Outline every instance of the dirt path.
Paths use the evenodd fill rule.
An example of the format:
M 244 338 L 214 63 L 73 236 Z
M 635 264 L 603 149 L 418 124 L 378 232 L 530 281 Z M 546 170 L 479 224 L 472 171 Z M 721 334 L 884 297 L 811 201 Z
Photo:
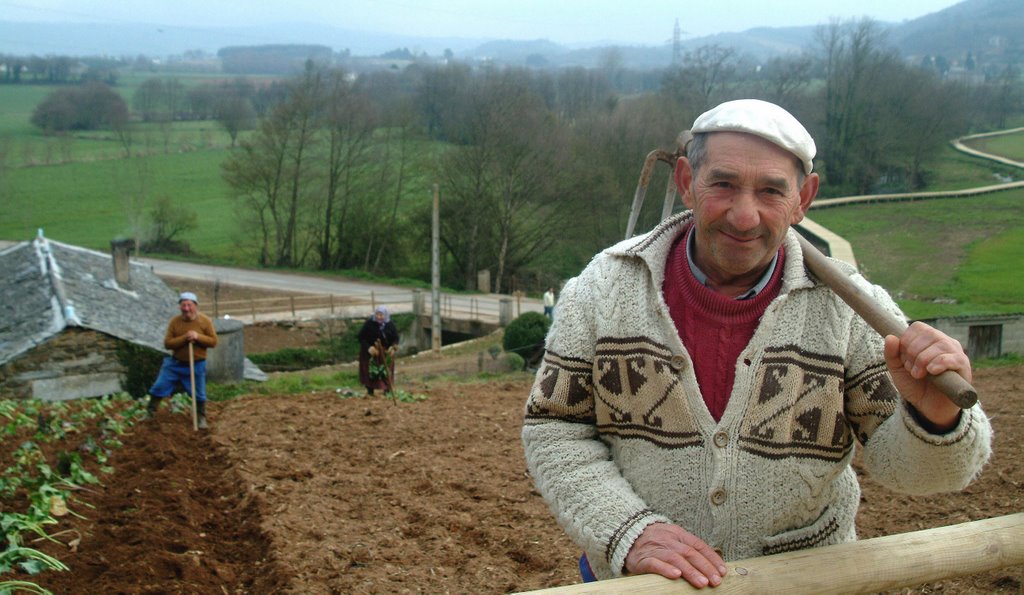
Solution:
M 501 593 L 576 583 L 575 548 L 563 535 L 527 476 L 519 439 L 522 405 L 532 379 L 527 376 L 511 380 L 465 383 L 431 381 L 408 389 L 429 398 L 420 402 L 395 404 L 380 398 L 342 398 L 334 390 L 297 396 L 247 397 L 210 405 L 211 432 L 195 436 L 187 416 L 164 412 L 159 423 L 138 427 L 112 461 L 119 471 L 105 479 L 106 487 L 88 497 L 90 521 L 65 520 L 61 528 L 73 525 L 84 535 L 77 552 L 50 550 L 72 567 L 72 573 L 48 574 L 42 583 L 58 593 L 104 592 L 239 593 Z M 861 537 L 903 532 L 1024 511 L 1024 465 L 1020 457 L 1024 428 L 1024 367 L 979 370 L 975 381 L 995 426 L 996 444 L 992 463 L 965 493 L 927 497 L 904 497 L 889 492 L 866 480 L 858 526 Z M 1016 567 L 919 588 L 912 592 L 1021 593 L 1024 567 Z

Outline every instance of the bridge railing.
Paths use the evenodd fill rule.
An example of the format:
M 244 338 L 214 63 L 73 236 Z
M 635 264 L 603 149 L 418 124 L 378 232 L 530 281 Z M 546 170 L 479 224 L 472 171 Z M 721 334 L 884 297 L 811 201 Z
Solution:
M 333 316 L 353 317 L 370 315 L 378 305 L 386 305 L 392 313 L 414 311 L 414 294 L 418 291 L 424 295 L 423 314 L 432 315 L 430 293 L 423 290 L 398 290 L 393 291 L 374 291 L 352 294 L 301 294 L 233 300 L 220 300 L 214 297 L 212 301 L 212 310 L 214 317 L 228 316 L 244 320 L 290 319 Z M 501 299 L 511 299 L 512 317 L 528 310 L 541 310 L 534 300 L 528 300 L 520 293 L 512 296 L 441 294 L 440 311 L 443 317 L 464 320 L 476 320 L 489 323 L 497 323 L 501 318 Z
M 299 294 L 287 296 L 264 297 L 239 300 L 213 300 L 213 313 L 215 317 L 228 316 L 241 319 L 249 318 L 253 321 L 276 318 L 341 315 L 342 316 L 369 316 L 378 305 L 385 305 L 393 312 L 411 311 L 412 299 L 410 291 L 386 292 L 371 291 L 358 294 Z

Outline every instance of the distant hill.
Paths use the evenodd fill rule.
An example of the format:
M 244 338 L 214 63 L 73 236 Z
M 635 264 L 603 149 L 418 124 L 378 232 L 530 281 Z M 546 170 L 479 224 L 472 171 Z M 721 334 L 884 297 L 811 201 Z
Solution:
M 1020 63 L 1024 54 L 1024 0 L 966 0 L 944 10 L 915 19 L 893 29 L 890 40 L 907 56 L 941 55 L 949 57 L 964 57 L 969 51 L 976 56 L 985 55 L 1011 63 Z
M 544 40 L 519 41 L 470 38 L 428 38 L 355 30 L 317 24 L 282 24 L 275 26 L 222 28 L 186 27 L 157 27 L 153 25 L 101 24 L 15 23 L 0 21 L 0 53 L 23 55 L 88 55 L 165 57 L 200 50 L 212 56 L 226 46 L 254 46 L 264 44 L 317 44 L 356 57 L 378 56 L 397 49 L 408 49 L 412 54 L 439 57 L 449 50 L 460 60 L 486 60 L 510 65 L 539 67 L 600 66 L 613 49 L 620 66 L 636 69 L 664 68 L 671 64 L 673 51 L 670 43 L 616 47 L 596 42 L 593 47 L 571 47 Z M 984 56 L 987 64 L 1024 62 L 1024 0 L 965 0 L 950 8 L 899 24 L 885 23 L 891 43 L 908 58 L 942 55 L 953 61 L 963 60 L 969 51 L 975 57 Z M 814 47 L 816 26 L 779 28 L 760 28 L 682 40 L 680 49 L 684 52 L 710 44 L 733 48 L 757 61 Z
M 1024 63 L 1024 0 L 965 0 L 944 10 L 901 23 L 881 23 L 887 33 L 889 43 L 909 59 L 941 55 L 952 61 L 963 61 L 969 53 L 991 64 Z M 814 48 L 817 26 L 778 28 L 755 28 L 741 32 L 725 33 L 682 40 L 680 48 L 684 53 L 706 45 L 730 47 L 754 59 L 763 61 L 775 56 L 795 53 Z M 524 53 L 553 66 L 598 66 L 611 47 L 601 46 L 573 50 L 547 42 L 547 48 L 538 42 L 518 42 L 506 41 L 489 43 L 463 52 L 464 57 L 489 59 L 522 65 Z M 615 48 L 624 66 L 636 68 L 664 68 L 672 63 L 672 46 L 664 44 L 641 46 L 619 46 Z

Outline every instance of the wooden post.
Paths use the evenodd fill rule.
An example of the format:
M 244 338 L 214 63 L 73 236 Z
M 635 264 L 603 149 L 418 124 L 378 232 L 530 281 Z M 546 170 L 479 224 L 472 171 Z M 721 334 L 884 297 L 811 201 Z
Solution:
M 293 320 L 296 316 L 295 305 L 295 300 L 294 296 L 289 296 L 291 313 Z
M 439 186 L 436 182 L 433 186 L 432 231 L 431 262 L 432 266 L 431 286 L 432 290 L 432 311 L 431 334 L 432 349 L 433 353 L 439 353 L 442 345 L 442 334 L 440 304 L 440 241 Z
M 791 595 L 826 593 L 860 593 L 888 591 L 956 577 L 970 575 L 1024 563 L 1024 512 L 955 525 L 731 562 L 727 564 L 729 571 L 721 584 L 709 592 L 715 594 L 784 593 Z M 692 587 L 683 580 L 672 581 L 657 575 L 636 575 L 627 577 L 542 590 L 534 592 L 557 595 L 641 593 L 656 594 L 709 593 Z
M 250 304 L 252 319 L 253 322 L 256 322 L 256 315 L 255 300 L 251 298 L 250 299 Z
M 330 293 L 329 297 L 330 307 L 330 311 L 332 315 L 335 313 L 334 299 L 334 295 Z

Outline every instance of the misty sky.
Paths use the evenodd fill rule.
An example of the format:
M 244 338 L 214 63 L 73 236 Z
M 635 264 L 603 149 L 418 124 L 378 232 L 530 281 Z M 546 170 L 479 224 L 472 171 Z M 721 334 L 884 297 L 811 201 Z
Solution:
M 194 27 L 281 24 L 303 22 L 427 37 L 456 37 L 510 39 L 546 39 L 565 44 L 600 41 L 628 44 L 659 45 L 669 40 L 677 17 L 685 39 L 761 26 L 819 25 L 835 18 L 847 19 L 867 16 L 879 21 L 896 22 L 916 18 L 957 4 L 959 0 L 661 0 L 646 1 L 599 0 L 361 0 L 0 0 L 0 20 L 57 22 L 142 23 L 166 27 Z

